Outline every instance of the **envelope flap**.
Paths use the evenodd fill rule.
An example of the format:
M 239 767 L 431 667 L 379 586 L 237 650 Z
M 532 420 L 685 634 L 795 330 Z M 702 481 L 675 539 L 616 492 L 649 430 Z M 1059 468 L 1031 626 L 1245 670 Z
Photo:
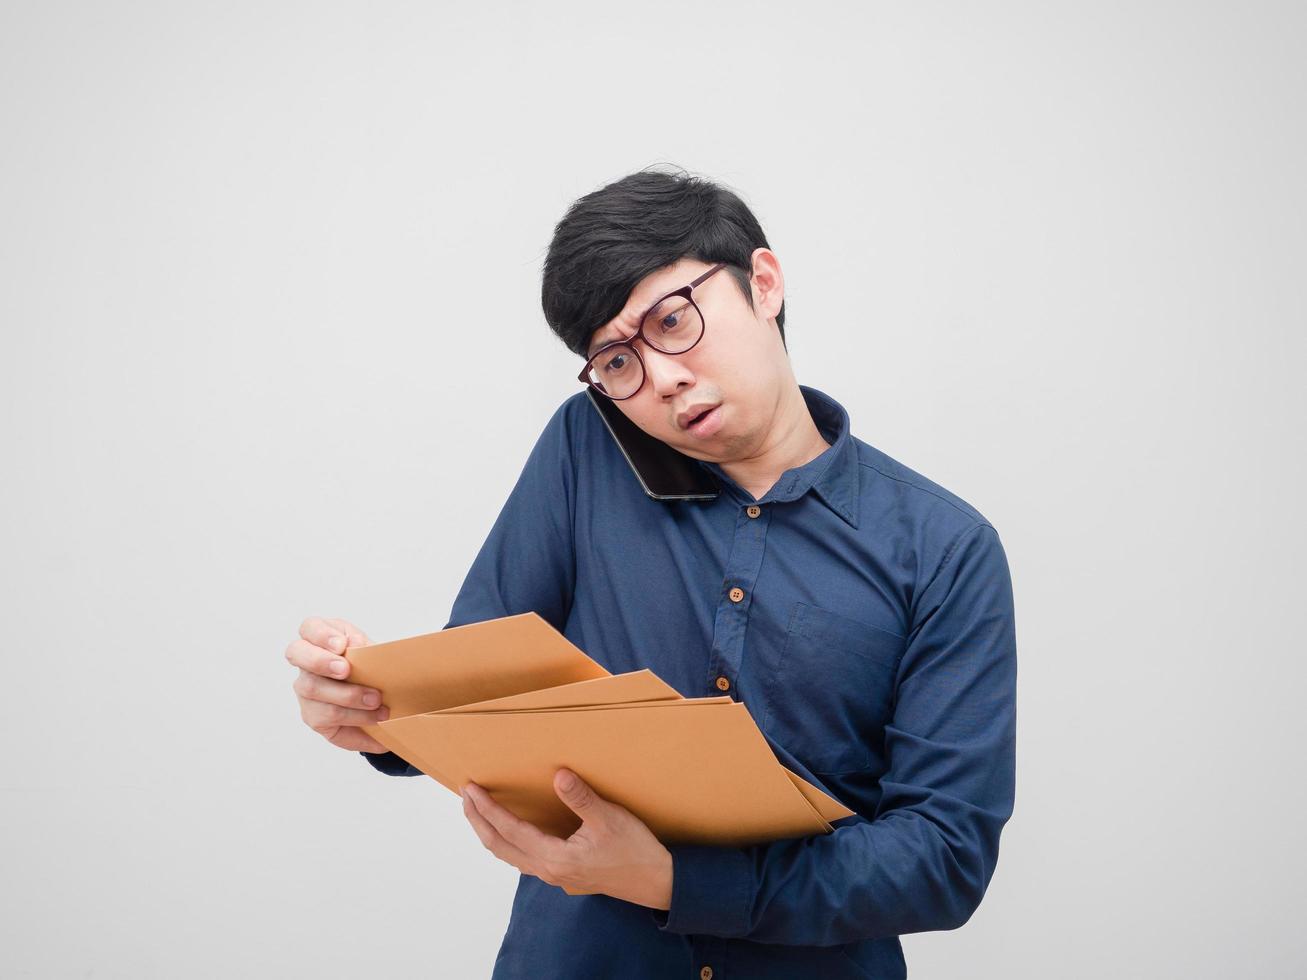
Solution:
M 391 719 L 608 676 L 609 672 L 575 646 L 536 613 L 529 612 L 400 640 L 347 649 L 345 655 L 351 664 L 350 682 L 380 689 Z M 371 733 L 377 726 L 364 726 Z

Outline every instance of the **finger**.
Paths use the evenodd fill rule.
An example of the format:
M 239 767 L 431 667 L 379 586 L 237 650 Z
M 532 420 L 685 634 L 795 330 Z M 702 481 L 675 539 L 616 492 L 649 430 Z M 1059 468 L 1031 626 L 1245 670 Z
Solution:
M 381 704 L 382 697 L 380 690 L 362 685 L 322 677 L 308 670 L 301 669 L 292 686 L 298 697 L 341 706 L 365 710 L 377 709 Z
M 301 699 L 301 717 L 308 726 L 326 737 L 331 738 L 335 733 L 335 729 L 342 726 L 357 727 L 364 725 L 374 725 L 389 718 L 389 709 L 384 706 L 374 711 L 366 711 L 348 708 L 307 699 Z
M 351 666 L 345 657 L 330 652 L 304 639 L 300 638 L 291 642 L 285 650 L 286 659 L 292 664 L 317 675 L 342 679 L 349 676 Z
M 610 804 L 602 798 L 583 780 L 568 768 L 562 768 L 557 771 L 554 778 L 554 789 L 559 798 L 584 821 L 591 821 L 602 818 Z
M 334 735 L 326 739 L 332 744 L 340 748 L 352 751 L 360 751 L 379 754 L 383 754 L 390 751 L 387 747 L 357 727 L 341 726 Z
M 481 813 L 465 787 L 462 797 L 463 809 L 466 817 L 483 845 L 497 857 L 515 866 L 524 873 L 535 874 L 535 865 L 527 854 L 504 839 L 493 826 Z
M 302 639 L 319 647 L 341 653 L 345 647 L 345 632 L 321 617 L 311 617 L 304 620 L 300 627 L 299 634 Z
M 362 630 L 346 620 L 335 618 L 330 618 L 325 621 L 345 635 L 347 646 L 351 647 L 366 646 L 371 642 Z
M 499 833 L 510 844 L 529 855 L 534 860 L 544 862 L 560 860 L 566 857 L 566 844 L 558 838 L 545 833 L 533 824 L 518 817 L 496 802 L 487 791 L 475 784 L 469 783 L 464 789 L 464 795 L 471 794 L 478 811 Z

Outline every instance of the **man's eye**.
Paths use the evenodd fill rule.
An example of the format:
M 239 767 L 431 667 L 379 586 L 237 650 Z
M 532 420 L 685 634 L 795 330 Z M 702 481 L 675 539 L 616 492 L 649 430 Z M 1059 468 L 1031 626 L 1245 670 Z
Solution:
M 613 373 L 622 369 L 626 364 L 629 356 L 622 354 L 618 354 L 607 361 L 604 366 L 604 370 L 609 373 Z
M 685 306 L 668 311 L 660 313 L 657 320 L 658 327 L 661 332 L 666 333 L 675 330 L 681 326 L 684 316 Z

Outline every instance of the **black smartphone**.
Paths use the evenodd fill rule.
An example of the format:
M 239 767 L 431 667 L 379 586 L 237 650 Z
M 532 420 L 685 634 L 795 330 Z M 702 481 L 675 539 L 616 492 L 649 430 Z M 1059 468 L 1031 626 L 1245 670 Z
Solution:
M 656 500 L 711 500 L 719 495 L 720 487 L 716 479 L 694 459 L 647 434 L 627 418 L 612 400 L 595 392 L 587 385 L 587 394 L 647 495 Z

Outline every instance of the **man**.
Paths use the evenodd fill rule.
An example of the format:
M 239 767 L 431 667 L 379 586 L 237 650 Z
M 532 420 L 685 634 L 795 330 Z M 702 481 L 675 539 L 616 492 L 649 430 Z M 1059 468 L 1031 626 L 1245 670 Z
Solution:
M 557 227 L 545 262 L 542 297 L 547 323 L 586 363 L 583 378 L 645 432 L 698 461 L 722 486 L 711 501 L 660 501 L 647 496 L 583 391 L 567 399 L 549 421 L 456 598 L 447 627 L 534 610 L 614 674 L 649 667 L 687 697 L 731 695 L 745 704 L 781 761 L 857 811 L 823 835 L 744 848 L 662 845 L 630 811 L 600 797 L 567 769 L 556 774 L 555 791 L 584 821 L 565 842 L 517 819 L 474 784 L 464 790 L 464 812 L 485 847 L 523 872 L 494 973 L 496 978 L 904 978 L 900 934 L 961 927 L 982 900 L 1014 800 L 1016 651 L 1012 593 L 1006 557 L 994 527 L 964 501 L 851 435 L 847 413 L 832 398 L 796 383 L 786 352 L 782 269 L 751 212 L 735 194 L 698 178 L 644 170 L 575 201 Z M 286 654 L 301 670 L 295 684 L 305 721 L 339 747 L 361 751 L 374 767 L 393 776 L 419 772 L 356 727 L 387 716 L 363 688 L 348 683 L 344 648 L 368 638 L 346 621 L 309 619 Z M 705 744 L 700 765 L 731 766 Z

